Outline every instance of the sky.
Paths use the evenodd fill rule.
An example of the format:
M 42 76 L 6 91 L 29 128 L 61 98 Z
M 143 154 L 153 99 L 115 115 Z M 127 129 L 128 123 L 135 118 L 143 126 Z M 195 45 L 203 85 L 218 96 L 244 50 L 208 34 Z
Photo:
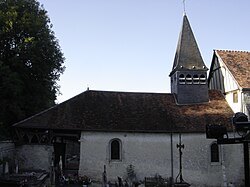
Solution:
M 58 97 L 57 104 L 65 101 L 89 89 L 94 90 L 116 91 L 137 92 L 170 93 L 170 81 L 169 74 L 171 70 L 176 49 L 179 33 L 181 28 L 184 11 L 183 0 L 75 0 L 71 1 L 55 0 L 38 0 L 48 12 L 48 15 L 53 25 L 52 29 L 55 33 L 65 57 L 65 72 L 61 75 L 59 83 L 61 93 Z M 209 69 L 214 49 L 221 49 L 250 51 L 250 0 L 185 0 L 185 10 L 197 42 L 204 61 Z

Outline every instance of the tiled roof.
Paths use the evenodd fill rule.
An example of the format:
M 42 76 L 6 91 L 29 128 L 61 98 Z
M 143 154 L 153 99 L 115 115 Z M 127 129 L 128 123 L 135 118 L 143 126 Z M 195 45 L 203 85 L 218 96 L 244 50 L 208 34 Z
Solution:
M 250 52 L 240 51 L 220 50 L 215 50 L 216 54 L 220 57 L 234 77 L 240 86 L 240 87 L 245 88 L 250 88 Z
M 205 132 L 205 124 L 220 124 L 230 126 L 230 118 L 234 115 L 231 109 L 220 92 L 212 90 L 213 91 L 209 91 L 210 100 L 208 103 L 189 105 L 177 105 L 173 94 L 157 93 L 145 93 L 123 92 L 93 91 L 86 91 L 71 99 L 45 111 L 14 125 L 14 127 L 25 128 L 63 129 L 94 131 L 121 131 L 144 132 L 170 132 L 171 130 L 177 132 Z
M 184 15 L 183 20 L 182 28 L 180 33 L 178 42 L 175 56 L 172 71 L 170 74 L 171 76 L 175 71 L 180 70 L 193 70 L 191 71 L 198 70 L 208 70 L 202 58 L 196 41 L 190 25 L 188 19 L 186 15 Z

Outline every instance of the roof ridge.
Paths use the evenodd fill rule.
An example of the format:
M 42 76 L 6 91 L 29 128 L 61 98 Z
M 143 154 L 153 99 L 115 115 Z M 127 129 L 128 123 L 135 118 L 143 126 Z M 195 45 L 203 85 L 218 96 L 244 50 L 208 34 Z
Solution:
M 215 49 L 215 51 L 228 52 L 233 52 L 246 53 L 250 53 L 250 51 L 242 50 L 237 50 L 223 49 Z
M 89 90 L 85 91 L 86 93 L 90 92 L 94 92 L 98 93 L 96 92 L 102 93 L 100 92 L 105 93 L 123 93 L 127 94 L 125 93 L 132 94 L 171 94 L 173 93 L 161 92 L 145 91 L 146 92 L 140 91 L 130 91 L 114 90 Z M 83 91 L 82 93 L 84 93 Z

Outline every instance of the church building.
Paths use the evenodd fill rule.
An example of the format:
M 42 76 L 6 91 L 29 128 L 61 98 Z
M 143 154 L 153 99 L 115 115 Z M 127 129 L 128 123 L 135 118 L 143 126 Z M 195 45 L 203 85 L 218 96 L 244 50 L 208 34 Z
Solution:
M 179 162 L 180 154 L 176 146 L 179 142 L 180 138 L 184 146 L 182 158 L 183 179 L 193 186 L 219 187 L 224 183 L 232 183 L 237 187 L 244 181 L 243 149 L 241 145 L 217 145 L 215 140 L 206 139 L 206 125 L 213 124 L 220 124 L 226 126 L 228 130 L 232 131 L 231 119 L 234 113 L 220 91 L 208 89 L 207 73 L 208 69 L 203 60 L 189 22 L 187 16 L 184 15 L 172 69 L 169 75 L 171 80 L 171 93 L 150 93 L 102 91 L 88 90 L 68 100 L 18 123 L 13 126 L 16 133 L 16 154 L 20 169 L 44 169 L 50 171 L 51 165 L 57 165 L 61 156 L 64 170 L 75 168 L 80 175 L 86 175 L 94 181 L 101 181 L 105 165 L 108 181 L 116 181 L 118 176 L 126 180 L 129 176 L 127 168 L 132 167 L 138 181 L 143 181 L 145 177 L 153 177 L 157 175 L 178 180 L 180 163 Z

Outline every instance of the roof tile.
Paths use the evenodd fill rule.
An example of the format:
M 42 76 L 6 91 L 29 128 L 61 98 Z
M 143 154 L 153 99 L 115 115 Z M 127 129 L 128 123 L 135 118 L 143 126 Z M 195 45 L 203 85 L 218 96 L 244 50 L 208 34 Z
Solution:
M 213 90 L 214 91 L 209 91 L 210 101 L 206 103 L 187 105 L 177 105 L 173 94 L 157 93 L 145 93 L 123 92 L 93 91 L 87 91 L 69 100 L 32 117 L 18 123 L 13 126 L 23 128 L 63 129 L 94 131 L 118 131 L 149 132 L 168 132 L 172 131 L 179 132 L 204 132 L 206 124 L 221 124 L 230 127 L 230 120 L 233 115 L 231 108 L 229 107 L 221 93 Z
M 222 50 L 216 50 L 216 52 L 228 68 L 238 83 L 242 88 L 250 88 L 250 52 L 242 51 Z

